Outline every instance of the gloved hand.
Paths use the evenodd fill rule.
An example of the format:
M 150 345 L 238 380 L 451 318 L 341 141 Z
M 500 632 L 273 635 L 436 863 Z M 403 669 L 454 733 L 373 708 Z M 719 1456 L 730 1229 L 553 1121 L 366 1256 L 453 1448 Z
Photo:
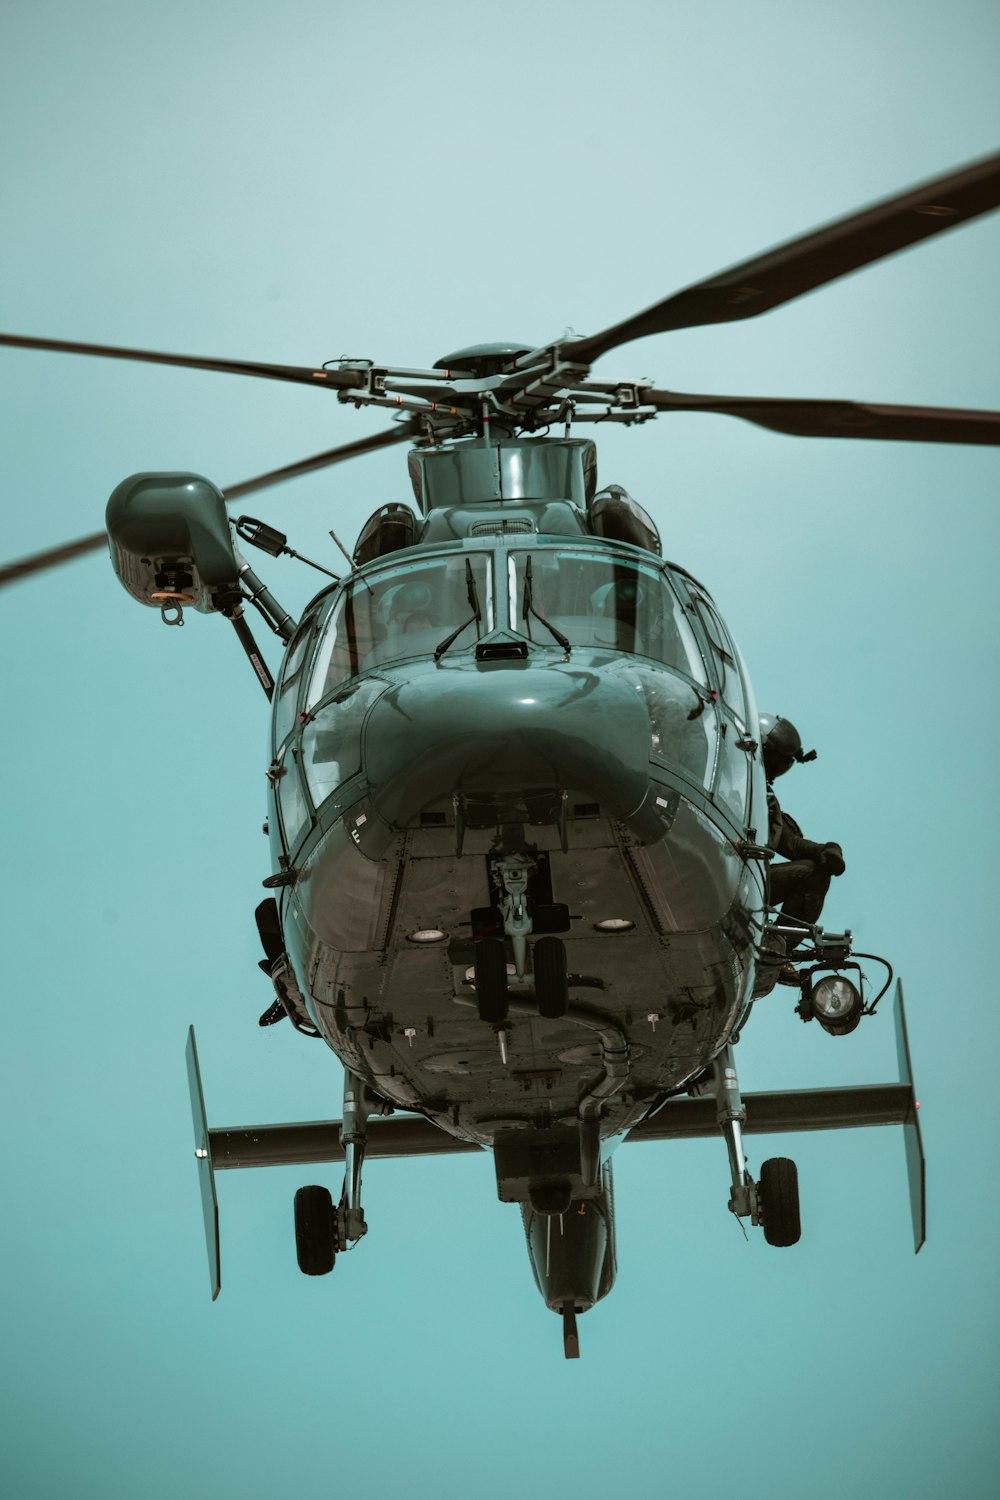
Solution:
M 840 845 L 833 843 L 826 843 L 823 848 L 820 858 L 821 868 L 836 877 L 841 875 L 845 872 L 846 866 Z

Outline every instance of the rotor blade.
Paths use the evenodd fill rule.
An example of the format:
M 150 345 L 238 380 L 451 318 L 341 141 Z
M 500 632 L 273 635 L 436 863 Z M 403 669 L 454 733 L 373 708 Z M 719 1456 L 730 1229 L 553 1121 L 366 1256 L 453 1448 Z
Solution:
M 749 398 L 682 394 L 639 387 L 637 395 L 641 404 L 654 406 L 658 411 L 690 411 L 733 415 L 770 430 L 795 436 L 906 441 L 1000 446 L 1000 411 L 874 405 L 834 400 Z
M 51 548 L 0 567 L 0 588 L 35 573 L 43 571 L 98 549 L 107 543 L 107 533 L 102 531 L 74 541 Z
M 364 384 L 364 371 L 318 369 L 248 361 L 228 360 L 40 338 L 0 333 L 0 345 L 154 363 L 268 378 L 290 382 L 344 388 Z
M 414 423 L 406 423 L 378 434 L 332 449 L 226 488 L 223 492 L 228 503 L 261 489 L 327 466 L 413 438 L 418 430 Z M 75 541 L 54 547 L 0 567 L 0 587 L 102 548 L 107 542 L 107 532 L 101 531 Z
M 1000 158 L 997 154 L 798 238 L 684 290 L 601 333 L 562 345 L 563 356 L 588 365 L 611 349 L 648 335 L 753 317 L 901 249 L 966 222 L 1000 206 Z
M 258 490 L 302 475 L 397 443 L 411 440 L 419 434 L 419 425 L 414 422 L 407 422 L 379 433 L 310 457 L 224 489 L 226 500 L 231 501 Z

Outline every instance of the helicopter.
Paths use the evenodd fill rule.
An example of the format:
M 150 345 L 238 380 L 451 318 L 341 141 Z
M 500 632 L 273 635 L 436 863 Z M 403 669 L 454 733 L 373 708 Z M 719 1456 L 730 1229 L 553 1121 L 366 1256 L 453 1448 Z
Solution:
M 1000 413 L 684 394 L 589 375 L 598 358 L 644 335 L 756 316 L 867 264 L 1000 206 L 1000 156 L 992 157 L 767 252 L 590 337 L 470 346 L 419 370 L 348 358 L 300 368 L 0 334 L 4 345 L 200 368 L 331 388 L 344 405 L 389 407 L 403 419 L 386 431 L 223 489 L 195 473 L 131 475 L 110 496 L 106 530 L 0 569 L 4 585 L 105 546 L 129 595 L 179 627 L 190 610 L 228 618 L 271 705 L 267 823 L 272 865 L 256 915 L 273 1002 L 260 1019 L 328 1044 L 345 1067 L 342 1120 L 219 1129 L 208 1125 L 193 1027 L 187 1059 L 213 1299 L 222 1287 L 216 1171 L 274 1164 L 345 1163 L 339 1202 L 321 1185 L 301 1187 L 294 1201 L 299 1269 L 321 1276 L 366 1235 L 361 1173 L 368 1158 L 488 1151 L 501 1200 L 519 1205 L 535 1282 L 562 1324 L 564 1354 L 579 1356 L 577 1318 L 609 1293 L 617 1275 L 612 1152 L 623 1142 L 722 1134 L 728 1151 L 730 1211 L 780 1248 L 801 1234 L 795 1163 L 778 1156 L 749 1174 L 744 1134 L 896 1123 L 904 1126 L 916 1249 L 925 1239 L 923 1161 L 901 992 L 895 987 L 900 1080 L 886 1085 L 743 1095 L 733 1049 L 754 1008 L 791 966 L 799 1016 L 835 1036 L 854 1034 L 892 986 L 893 969 L 871 1001 L 851 934 L 790 922 L 768 902 L 768 807 L 756 708 L 747 667 L 706 586 L 665 558 L 655 522 L 619 485 L 598 486 L 596 444 L 573 433 L 583 422 L 643 423 L 669 411 L 715 411 L 788 435 L 1000 444 Z M 295 556 L 283 535 L 253 516 L 228 517 L 227 504 L 285 480 L 403 441 L 416 504 L 383 504 L 368 520 L 346 562 L 295 621 L 276 600 L 236 545 Z M 246 619 L 251 605 L 284 646 L 281 670 L 273 679 Z

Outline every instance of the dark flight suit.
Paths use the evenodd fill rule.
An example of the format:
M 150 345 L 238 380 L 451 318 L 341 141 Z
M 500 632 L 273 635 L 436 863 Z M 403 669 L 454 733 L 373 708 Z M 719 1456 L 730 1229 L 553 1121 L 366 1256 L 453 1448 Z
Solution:
M 842 874 L 845 867 L 841 847 L 835 843 L 820 844 L 804 838 L 797 822 L 781 809 L 772 787 L 769 783 L 767 793 L 769 821 L 768 846 L 788 862 L 772 863 L 769 867 L 769 898 L 772 905 L 781 905 L 781 915 L 814 925 L 819 919 L 832 876 Z

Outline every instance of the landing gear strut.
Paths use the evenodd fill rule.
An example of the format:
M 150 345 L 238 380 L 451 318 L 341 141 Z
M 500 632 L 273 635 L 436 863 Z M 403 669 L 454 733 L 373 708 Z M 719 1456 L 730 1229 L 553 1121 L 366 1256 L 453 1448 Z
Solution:
M 762 1228 L 767 1243 L 778 1246 L 788 1246 L 798 1242 L 801 1233 L 797 1173 L 795 1162 L 786 1158 L 769 1159 L 762 1164 L 760 1182 L 755 1182 L 748 1171 L 742 1143 L 742 1127 L 746 1119 L 731 1047 L 727 1044 L 712 1065 L 713 1084 L 717 1103 L 717 1118 L 726 1141 L 732 1181 L 729 1203 L 729 1210 L 740 1219 L 750 1218 L 751 1224 Z
M 367 1141 L 367 1122 L 369 1111 L 369 1094 L 363 1081 L 349 1069 L 345 1069 L 343 1115 L 340 1135 L 345 1154 L 345 1176 L 339 1213 L 343 1224 L 343 1236 L 346 1241 L 357 1241 L 368 1231 L 361 1204 L 361 1175 Z
M 367 1122 L 370 1116 L 391 1113 L 393 1108 L 349 1069 L 345 1069 L 343 1115 L 340 1135 L 345 1155 L 344 1183 L 339 1204 L 335 1209 L 328 1188 L 313 1185 L 299 1189 L 295 1196 L 295 1222 L 297 1257 L 300 1270 L 309 1275 L 326 1275 L 334 1268 L 336 1253 L 365 1236 L 367 1227 L 361 1202 L 361 1181 L 367 1136 Z
M 496 881 L 502 892 L 500 905 L 505 933 L 512 943 L 516 979 L 523 981 L 526 974 L 527 950 L 527 938 L 534 926 L 528 908 L 527 891 L 530 868 L 529 862 L 520 854 L 497 860 L 493 867 Z

